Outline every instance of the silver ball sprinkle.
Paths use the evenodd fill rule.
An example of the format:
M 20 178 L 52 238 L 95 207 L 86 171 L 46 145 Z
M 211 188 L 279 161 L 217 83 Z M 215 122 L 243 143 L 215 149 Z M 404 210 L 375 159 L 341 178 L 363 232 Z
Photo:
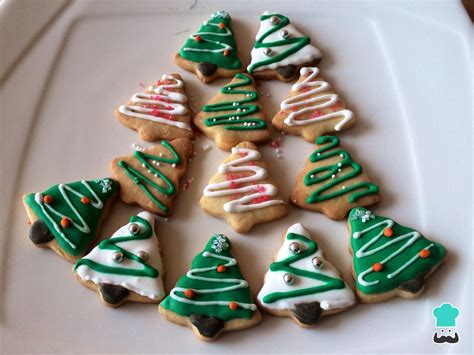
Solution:
M 280 23 L 280 20 L 278 16 L 272 16 L 270 19 L 271 24 L 276 25 Z
M 129 232 L 133 235 L 135 235 L 139 233 L 140 231 L 140 226 L 136 223 L 131 223 L 128 228 Z
M 281 30 L 280 33 L 281 37 L 286 38 L 290 37 L 289 36 L 289 32 L 286 30 Z
M 283 276 L 283 278 L 284 282 L 288 285 L 290 285 L 294 284 L 295 280 L 295 277 L 290 273 L 285 273 Z
M 312 258 L 312 265 L 317 269 L 321 269 L 323 266 L 323 260 L 319 257 L 316 257 Z
M 124 259 L 124 257 L 123 253 L 119 252 L 114 252 L 112 256 L 113 261 L 117 263 L 122 263 Z
M 299 254 L 301 252 L 301 248 L 300 244 L 296 242 L 292 242 L 289 246 L 289 249 L 291 253 L 295 254 Z
M 139 251 L 137 254 L 138 257 L 144 261 L 147 261 L 149 257 L 148 255 L 149 254 L 144 251 Z
M 268 56 L 270 56 L 272 53 L 272 49 L 270 48 L 264 48 L 263 53 Z

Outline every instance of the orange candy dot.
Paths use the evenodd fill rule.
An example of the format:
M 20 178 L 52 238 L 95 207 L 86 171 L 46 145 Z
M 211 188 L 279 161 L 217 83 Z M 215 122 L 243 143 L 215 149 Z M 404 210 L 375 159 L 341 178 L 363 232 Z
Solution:
M 194 37 L 194 40 L 197 42 L 201 42 L 202 39 L 201 36 L 197 35 Z
M 226 49 L 227 50 L 224 50 L 223 54 L 224 56 L 228 56 L 230 53 L 230 51 Z
M 429 250 L 425 249 L 424 249 L 419 252 L 419 256 L 422 258 L 428 258 L 430 255 L 431 254 Z
M 218 25 L 220 29 L 224 29 L 225 27 L 224 23 L 222 22 L 221 21 Z
M 86 204 L 90 204 L 91 200 L 87 197 L 83 197 L 80 199 L 81 203 Z
M 186 298 L 193 298 L 195 296 L 195 292 L 193 290 L 189 289 L 186 289 L 184 293 Z
M 238 306 L 239 305 L 235 302 L 230 302 L 229 304 L 229 308 L 232 310 L 237 310 Z
M 388 227 L 386 228 L 385 228 L 383 232 L 384 236 L 389 237 L 391 237 L 393 234 L 393 229 L 389 227 Z
M 51 204 L 53 201 L 53 197 L 49 195 L 45 195 L 43 198 L 44 203 Z
M 69 227 L 70 223 L 70 222 L 69 218 L 63 217 L 60 222 L 62 227 L 66 228 Z
M 372 267 L 372 270 L 376 272 L 380 272 L 383 268 L 383 264 L 379 262 L 375 263 L 374 263 Z
M 221 273 L 225 273 L 227 271 L 227 267 L 224 265 L 219 265 L 217 268 L 217 272 Z

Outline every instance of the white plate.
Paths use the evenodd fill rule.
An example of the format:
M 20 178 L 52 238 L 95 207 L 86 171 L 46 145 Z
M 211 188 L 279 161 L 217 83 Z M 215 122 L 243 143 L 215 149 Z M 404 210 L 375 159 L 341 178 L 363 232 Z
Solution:
M 2 195 L 5 202 L 2 208 L 0 315 L 3 352 L 204 352 L 211 353 L 278 352 L 447 352 L 467 352 L 471 347 L 472 324 L 471 320 L 472 258 L 470 187 L 472 155 L 470 132 L 469 36 L 472 28 L 460 4 L 452 2 L 381 4 L 354 2 L 317 3 L 309 1 L 274 2 L 262 1 L 250 8 L 234 1 L 185 2 L 163 1 L 103 1 L 73 1 L 55 20 L 15 68 L 2 87 Z M 47 250 L 35 249 L 27 239 L 28 228 L 20 197 L 22 193 L 41 190 L 51 184 L 109 175 L 108 164 L 113 157 L 131 152 L 131 143 L 140 143 L 135 132 L 116 122 L 111 110 L 128 99 L 141 82 L 152 82 L 164 73 L 180 71 L 197 108 L 211 98 L 225 80 L 206 86 L 173 64 L 172 55 L 209 14 L 221 8 L 232 13 L 234 28 L 245 61 L 259 25 L 258 16 L 265 10 L 281 11 L 309 36 L 324 54 L 320 69 L 360 119 L 355 127 L 341 135 L 343 144 L 360 161 L 374 181 L 381 186 L 384 201 L 373 210 L 421 230 L 425 235 L 446 245 L 450 260 L 430 279 L 424 295 L 416 300 L 395 299 L 375 305 L 361 305 L 343 314 L 325 319 L 315 329 L 301 329 L 288 319 L 265 316 L 260 326 L 248 330 L 226 334 L 212 344 L 197 341 L 188 328 L 181 328 L 158 317 L 156 306 L 132 304 L 114 310 L 103 306 L 95 294 L 78 283 L 71 273 L 71 265 Z M 158 234 L 164 250 L 167 291 L 172 287 L 213 232 L 223 232 L 232 238 L 240 264 L 255 294 L 286 227 L 295 221 L 303 222 L 352 286 L 345 222 L 333 222 L 322 215 L 291 208 L 290 214 L 281 220 L 257 226 L 249 235 L 237 235 L 221 220 L 206 216 L 197 204 L 203 187 L 226 154 L 202 137 L 195 142 L 196 154 L 186 178 L 195 177 L 190 189 L 179 194 L 171 220 L 158 222 Z M 284 196 L 289 196 L 296 175 L 313 147 L 300 138 L 284 136 L 282 161 L 267 144 L 262 150 Z M 432 308 L 447 301 L 461 308 L 457 326 L 461 341 L 454 345 L 436 345 L 431 341 L 434 329 Z M 260 86 L 266 111 L 271 118 L 290 85 L 267 81 Z M 117 203 L 101 234 L 104 238 L 124 223 L 138 209 Z M 205 153 L 201 147 L 205 141 L 214 147 Z

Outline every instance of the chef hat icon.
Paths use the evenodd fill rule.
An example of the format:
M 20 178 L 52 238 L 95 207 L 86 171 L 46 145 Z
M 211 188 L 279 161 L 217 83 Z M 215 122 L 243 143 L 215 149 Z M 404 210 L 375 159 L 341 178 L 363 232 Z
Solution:
M 456 319 L 459 314 L 459 310 L 455 307 L 449 303 L 444 303 L 439 306 L 433 309 L 433 315 L 437 321 L 435 326 L 439 328 L 454 327 L 456 326 Z

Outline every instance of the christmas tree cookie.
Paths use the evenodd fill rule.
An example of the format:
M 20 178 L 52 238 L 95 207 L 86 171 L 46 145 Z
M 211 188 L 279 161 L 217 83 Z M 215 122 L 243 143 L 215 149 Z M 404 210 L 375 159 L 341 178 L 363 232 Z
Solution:
M 171 211 L 172 202 L 179 190 L 179 180 L 185 173 L 187 167 L 188 161 L 191 157 L 193 152 L 192 143 L 189 139 L 183 138 L 179 138 L 171 141 L 163 141 L 159 144 L 149 149 L 137 149 L 132 155 L 116 158 L 112 161 L 111 166 L 112 172 L 121 185 L 120 197 L 123 202 L 127 204 L 138 205 L 151 212 L 163 216 L 169 215 Z
M 316 67 L 305 67 L 300 70 L 300 78 L 291 88 L 288 98 L 282 101 L 279 112 L 274 117 L 272 121 L 273 126 L 284 132 L 301 136 L 309 142 L 314 142 L 317 137 L 324 134 L 345 130 L 353 126 L 355 119 L 352 111 L 345 109 L 345 104 L 332 89 L 329 83 L 324 80 L 320 75 L 320 70 Z
M 89 246 L 93 243 L 97 236 L 101 223 L 108 215 L 110 206 L 115 198 L 119 187 L 118 183 L 114 179 L 105 178 L 93 180 L 83 180 L 66 184 L 53 185 L 42 192 L 25 194 L 23 200 L 29 220 L 32 224 L 29 234 L 30 239 L 37 247 L 49 247 L 68 261 L 74 262 L 88 251 Z
M 306 66 L 315 66 L 320 60 L 322 56 L 320 50 L 310 44 L 310 38 L 302 34 L 292 25 L 287 17 L 277 13 L 271 13 L 267 11 L 260 18 L 261 23 L 260 28 L 256 36 L 256 41 L 251 52 L 251 62 L 247 69 L 248 73 L 252 74 L 257 79 L 277 79 L 283 81 L 291 81 L 297 78 L 299 69 Z
M 163 75 L 155 85 L 151 85 L 143 92 L 133 94 L 133 95 L 127 104 L 119 106 L 115 111 L 116 118 L 126 126 L 138 131 L 140 138 L 147 141 L 155 141 L 160 139 L 193 138 L 193 132 L 190 123 L 190 111 L 188 107 L 188 99 L 185 92 L 183 80 L 179 74 Z
M 259 97 L 256 91 L 253 79 L 249 75 L 240 73 L 239 72 L 229 84 L 220 89 L 219 93 L 201 109 L 203 110 L 194 117 L 194 124 L 207 136 L 215 140 L 219 148 L 228 151 L 237 144 L 244 141 L 249 141 L 257 144 L 267 142 L 272 136 L 266 121 L 266 117 L 258 100 Z
M 175 61 L 179 66 L 188 71 L 195 73 L 202 82 L 207 83 L 221 77 L 232 77 L 237 73 L 243 71 L 243 67 L 238 55 L 238 51 L 237 44 L 232 31 L 230 15 L 224 11 L 219 11 L 212 14 L 208 21 L 203 22 L 198 32 L 191 34 L 184 45 L 179 52 L 175 54 Z
M 236 232 L 246 233 L 257 224 L 274 220 L 282 217 L 287 214 L 288 210 L 287 204 L 282 200 L 278 193 L 278 189 L 268 175 L 265 163 L 255 145 L 249 142 L 243 142 L 233 148 L 230 155 L 218 168 L 217 174 L 212 177 L 203 192 L 200 204 L 204 211 L 217 217 L 225 219 Z
M 159 306 L 159 313 L 170 321 L 181 325 L 190 327 L 199 338 L 206 341 L 216 339 L 222 332 L 242 329 L 254 326 L 260 322 L 261 316 L 252 299 L 251 293 L 247 282 L 243 277 L 236 260 L 232 254 L 232 245 L 229 239 L 221 234 L 215 234 L 211 238 L 204 249 L 192 261 L 190 270 L 178 281 L 176 286 Z
M 370 206 L 380 201 L 379 188 L 375 184 L 371 183 L 359 164 L 353 161 L 349 153 L 339 146 L 340 140 L 334 136 L 321 136 L 316 139 L 317 148 L 308 159 L 304 168 L 297 178 L 296 185 L 291 195 L 291 201 L 300 208 L 323 213 L 331 219 L 343 219 L 352 208 L 359 206 Z
M 349 215 L 348 223 L 351 235 L 350 250 L 353 256 L 353 273 L 355 278 L 357 294 L 362 301 L 367 303 L 382 301 L 397 296 L 405 298 L 413 298 L 419 296 L 424 289 L 425 279 L 446 259 L 446 250 L 441 244 L 431 241 L 414 229 L 400 225 L 390 218 L 374 215 L 369 210 L 362 208 L 354 208 Z
M 285 235 L 283 243 L 264 278 L 264 284 L 257 297 L 258 302 L 265 311 L 278 316 L 292 317 L 296 323 L 304 327 L 311 327 L 323 316 L 341 312 L 353 306 L 356 302 L 354 294 L 341 277 L 339 271 L 325 259 L 323 253 L 312 239 L 309 233 L 300 223 L 290 226 Z
M 116 307 L 127 301 L 147 303 L 158 303 L 165 295 L 162 282 L 163 270 L 161 257 L 157 238 L 154 231 L 154 218 L 149 212 L 141 212 L 136 216 L 132 216 L 129 223 L 117 230 L 110 239 L 104 240 L 87 255 L 75 263 L 74 271 L 79 281 L 89 288 L 98 292 L 103 302 L 108 306 Z

